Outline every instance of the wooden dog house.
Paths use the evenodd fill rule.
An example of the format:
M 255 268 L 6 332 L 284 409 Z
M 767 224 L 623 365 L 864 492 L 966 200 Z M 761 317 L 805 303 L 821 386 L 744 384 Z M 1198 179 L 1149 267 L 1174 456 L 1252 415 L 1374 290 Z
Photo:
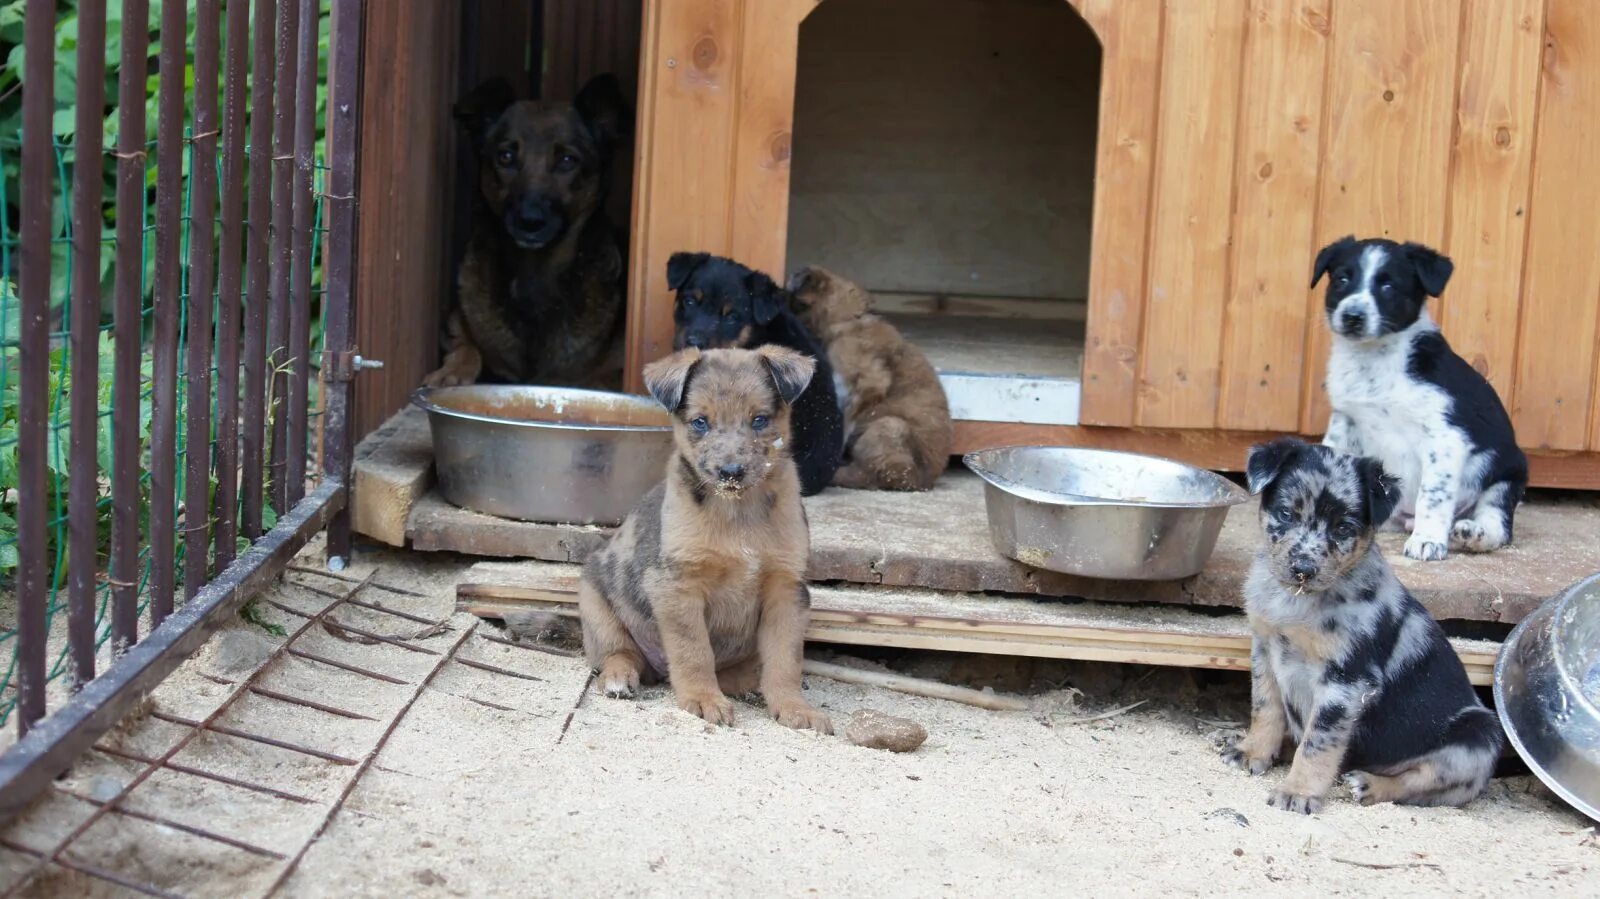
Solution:
M 780 276 L 813 262 L 863 281 L 941 368 L 958 414 L 958 450 L 1009 442 L 1087 444 L 1156 452 L 1218 468 L 1238 468 L 1248 444 L 1269 432 L 1320 433 L 1328 413 L 1321 387 L 1327 340 L 1308 270 L 1317 247 L 1348 232 L 1432 243 L 1455 258 L 1458 273 L 1434 311 L 1457 350 L 1491 379 L 1510 408 L 1539 485 L 1600 488 L 1600 186 L 1588 173 L 1600 159 L 1600 23 L 1586 0 L 746 0 L 462 0 L 462 4 L 378 4 L 368 12 L 368 42 L 395 50 L 366 60 L 362 239 L 395 251 L 362 254 L 358 314 L 362 351 L 391 365 L 363 376 L 361 424 L 369 430 L 399 405 L 436 359 L 434 305 L 400 299 L 451 277 L 447 231 L 459 152 L 447 107 L 464 82 L 497 71 L 533 74 L 569 89 L 607 67 L 638 84 L 629 255 L 628 373 L 669 350 L 672 325 L 664 262 L 677 249 L 720 252 Z M 463 56 L 465 29 L 477 29 L 476 59 Z

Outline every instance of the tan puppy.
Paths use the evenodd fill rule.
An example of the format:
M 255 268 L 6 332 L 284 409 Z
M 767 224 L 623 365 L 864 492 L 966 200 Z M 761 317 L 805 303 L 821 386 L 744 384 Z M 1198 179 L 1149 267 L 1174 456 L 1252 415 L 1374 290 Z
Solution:
M 647 388 L 674 416 L 675 452 L 667 465 L 665 481 L 644 497 L 603 551 L 590 559 L 580 584 L 579 603 L 585 652 L 606 696 L 629 697 L 643 680 L 669 676 L 679 707 L 716 724 L 732 724 L 734 707 L 726 695 L 761 690 L 771 716 L 787 726 L 831 733 L 830 720 L 802 697 L 803 637 L 809 613 L 809 592 L 802 578 L 809 556 L 809 534 L 790 448 L 790 408 L 814 375 L 815 360 L 786 348 L 769 345 L 754 349 L 687 349 L 644 368 Z
M 947 466 L 954 435 L 947 400 L 933 365 L 888 322 L 870 311 L 870 294 L 857 285 L 818 266 L 797 271 L 790 284 L 796 315 L 824 344 L 838 383 L 839 398 L 846 418 L 846 463 L 836 473 L 832 483 L 848 489 L 929 490 Z

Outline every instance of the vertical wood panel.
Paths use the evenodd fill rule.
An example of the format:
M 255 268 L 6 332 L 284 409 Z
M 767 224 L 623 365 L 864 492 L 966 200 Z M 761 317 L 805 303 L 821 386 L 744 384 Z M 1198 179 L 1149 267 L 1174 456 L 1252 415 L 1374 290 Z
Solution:
M 1148 246 L 1149 200 L 1157 137 L 1162 6 L 1159 0 L 1076 0 L 1075 5 L 1102 40 L 1103 64 L 1089 284 L 1081 420 L 1090 425 L 1127 426 L 1135 422 L 1140 335 L 1143 320 L 1146 252 Z
M 1445 250 L 1457 267 L 1446 296 L 1434 306 L 1443 331 L 1458 353 L 1489 379 L 1503 398 L 1511 396 L 1534 139 L 1534 124 L 1543 37 L 1544 0 L 1469 0 L 1462 36 L 1457 127 L 1450 190 L 1450 215 Z
M 1579 449 L 1589 441 L 1600 281 L 1600 180 L 1593 175 L 1600 164 L 1600 18 L 1590 0 L 1549 0 L 1547 7 L 1536 151 L 1515 385 L 1512 412 L 1520 443 L 1530 448 Z
M 1312 241 L 1329 21 L 1329 0 L 1251 0 L 1242 80 L 1233 223 L 1232 272 L 1224 327 L 1222 395 L 1217 424 L 1226 429 L 1295 431 L 1299 422 L 1305 329 L 1309 323 L 1303 298 L 1307 267 L 1298 249 Z
M 1459 1 L 1338 0 L 1333 9 L 1331 54 L 1316 237 L 1302 258 L 1307 281 L 1317 248 L 1348 233 L 1441 245 L 1447 216 L 1447 191 L 1462 7 Z M 1323 291 L 1319 289 L 1304 295 L 1309 309 L 1302 429 L 1319 434 L 1325 427 L 1329 411 L 1324 385 L 1329 337 L 1322 320 Z
M 671 351 L 672 299 L 664 278 L 668 257 L 677 250 L 728 253 L 733 183 L 735 107 L 742 3 L 735 0 L 649 0 L 645 10 L 645 44 L 640 67 L 640 126 L 636 154 L 635 204 L 628 293 L 626 384 L 635 391 L 642 387 L 639 371 L 644 364 Z M 794 69 L 795 61 L 792 55 L 770 63 Z
M 729 226 L 732 256 L 755 269 L 766 271 L 782 284 L 785 276 L 791 150 L 800 21 L 815 7 L 817 0 L 759 0 L 759 14 L 751 0 L 746 1 L 740 49 L 739 102 L 735 132 L 733 204 Z
M 1216 420 L 1233 183 L 1233 164 L 1246 7 L 1244 0 L 1216 0 L 1206 3 L 1169 0 L 1164 13 L 1161 89 L 1149 259 L 1149 277 L 1139 392 L 1139 424 L 1154 427 L 1212 427 Z

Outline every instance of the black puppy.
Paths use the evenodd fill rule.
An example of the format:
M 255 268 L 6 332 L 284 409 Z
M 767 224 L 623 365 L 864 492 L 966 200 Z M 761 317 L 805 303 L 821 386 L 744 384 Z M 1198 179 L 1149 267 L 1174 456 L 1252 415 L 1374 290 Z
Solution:
M 1399 480 L 1402 492 L 1394 523 L 1412 530 L 1403 554 L 1422 561 L 1442 560 L 1450 550 L 1487 553 L 1511 542 L 1514 513 L 1528 481 L 1528 462 L 1517 444 L 1511 420 L 1491 384 L 1454 352 L 1426 310 L 1427 299 L 1440 296 L 1454 269 L 1450 259 L 1421 244 L 1346 237 L 1325 247 L 1315 260 L 1312 287 L 1327 275 L 1326 315 L 1333 337 L 1326 384 L 1333 410 L 1324 443 L 1343 452 L 1376 458 Z
M 1253 774 L 1265 773 L 1279 756 L 1286 734 L 1298 745 L 1289 772 L 1267 801 L 1277 808 L 1311 815 L 1340 776 L 1361 804 L 1462 805 L 1478 795 L 1488 783 L 1505 739 L 1495 716 L 1480 703 L 1461 662 L 1439 626 L 1397 578 L 1372 539 L 1377 528 L 1393 512 L 1400 491 L 1379 462 L 1288 438 L 1254 447 L 1247 462 L 1250 490 L 1261 495 L 1260 518 L 1267 538 L 1247 578 L 1244 593 L 1252 633 L 1252 717 L 1247 736 L 1223 752 L 1224 760 Z
M 844 428 L 835 375 L 822 346 L 790 310 L 789 294 L 768 276 L 732 260 L 703 253 L 677 252 L 670 257 L 667 268 L 668 286 L 676 292 L 674 349 L 753 348 L 769 343 L 794 349 L 816 360 L 816 374 L 792 407 L 793 459 L 799 469 L 802 496 L 818 494 L 831 482 L 843 456 Z

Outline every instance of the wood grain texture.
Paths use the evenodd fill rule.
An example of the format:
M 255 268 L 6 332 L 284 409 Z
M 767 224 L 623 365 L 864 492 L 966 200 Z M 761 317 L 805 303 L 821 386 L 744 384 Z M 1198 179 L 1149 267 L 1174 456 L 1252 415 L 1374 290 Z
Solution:
M 789 266 L 821 263 L 874 290 L 976 294 L 991 296 L 1082 299 L 1086 297 L 1102 53 L 1097 38 L 1081 17 L 1060 0 L 851 0 L 821 3 L 800 27 L 795 106 L 795 153 L 788 232 Z
M 1333 12 L 1316 235 L 1302 257 L 1307 282 L 1316 250 L 1345 234 L 1416 241 L 1439 247 L 1444 237 L 1462 11 L 1460 0 L 1397 3 L 1392 0 L 1339 0 Z M 1319 289 L 1302 294 L 1309 308 L 1301 428 L 1319 434 L 1325 429 L 1329 410 L 1324 386 L 1329 336 L 1322 322 L 1323 291 Z
M 382 370 L 364 370 L 356 380 L 355 435 L 366 435 L 407 402 L 410 393 L 437 364 L 442 305 L 449 296 L 453 279 L 446 238 L 450 218 L 456 127 L 449 110 L 456 96 L 460 16 L 455 4 L 376 3 L 367 5 L 358 186 L 360 207 L 356 281 L 356 343 L 363 356 L 385 362 Z
M 1158 0 L 1081 0 L 1081 12 L 1102 41 L 1103 56 L 1090 267 L 1084 386 L 1080 416 L 1086 424 L 1124 426 L 1135 424 L 1141 327 L 1144 321 L 1145 269 L 1149 237 L 1149 199 L 1157 145 L 1157 111 L 1160 93 L 1162 5 Z
M 1236 190 L 1230 277 L 1221 354 L 1222 390 L 1216 425 L 1226 429 L 1294 431 L 1299 423 L 1305 329 L 1309 323 L 1303 295 L 1307 275 L 1303 257 L 1284 248 L 1309 245 L 1314 234 L 1315 197 L 1320 159 L 1320 135 L 1328 36 L 1330 32 L 1329 1 L 1251 0 L 1245 44 L 1234 180 Z
M 1579 449 L 1590 443 L 1595 389 L 1596 332 L 1600 294 L 1600 182 L 1592 175 L 1600 164 L 1600 17 L 1586 0 L 1548 0 L 1544 42 L 1537 141 L 1524 278 L 1516 375 L 1511 411 L 1521 445 L 1540 448 Z
M 815 7 L 817 0 L 758 0 L 758 6 L 745 0 L 739 63 L 737 122 L 734 129 L 732 205 L 729 226 L 731 256 L 758 270 L 765 271 L 781 284 L 785 282 L 786 223 L 789 217 L 792 133 L 794 126 L 796 65 L 801 21 Z
M 742 0 L 696 0 L 692 2 L 648 1 L 645 8 L 645 37 L 640 66 L 640 131 L 636 146 L 635 197 L 628 292 L 626 383 L 631 390 L 640 391 L 642 365 L 671 352 L 672 296 L 666 285 L 666 263 L 673 251 L 727 252 L 731 244 L 735 146 Z M 781 219 L 770 226 L 782 228 Z
M 1240 72 L 1246 21 L 1246 0 L 1219 0 L 1203 3 L 1168 0 L 1164 16 L 1155 179 L 1151 207 L 1151 239 L 1139 393 L 1139 425 L 1150 427 L 1211 427 L 1216 423 L 1221 369 L 1221 349 L 1233 197 L 1234 147 L 1238 124 Z
M 1459 94 L 1450 186 L 1450 216 L 1444 250 L 1457 266 L 1445 298 L 1434 303 L 1434 314 L 1455 350 L 1489 380 L 1504 399 L 1512 393 L 1535 129 L 1535 117 L 1544 27 L 1544 0 L 1468 0 L 1462 35 Z

